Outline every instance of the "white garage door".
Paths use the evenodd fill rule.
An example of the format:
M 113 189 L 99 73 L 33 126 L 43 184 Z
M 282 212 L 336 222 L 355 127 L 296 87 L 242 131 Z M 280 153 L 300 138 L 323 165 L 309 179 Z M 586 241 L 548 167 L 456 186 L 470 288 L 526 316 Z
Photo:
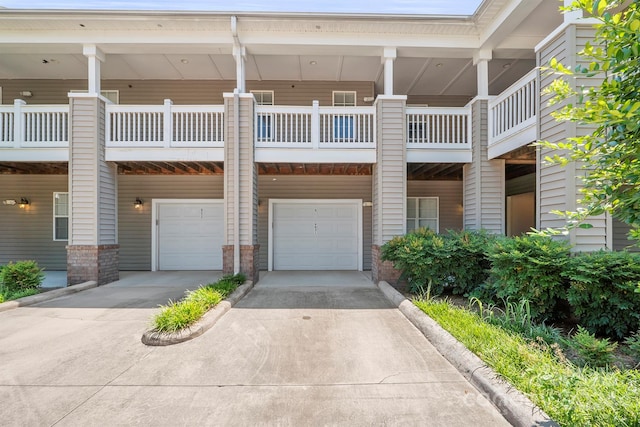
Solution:
M 222 270 L 222 249 L 224 233 L 223 226 L 223 202 L 193 202 L 185 201 L 178 203 L 158 203 L 156 216 L 157 220 L 157 236 L 158 270 Z
M 297 201 L 271 200 L 272 233 L 271 240 L 272 270 L 361 270 L 361 201 L 295 200 Z

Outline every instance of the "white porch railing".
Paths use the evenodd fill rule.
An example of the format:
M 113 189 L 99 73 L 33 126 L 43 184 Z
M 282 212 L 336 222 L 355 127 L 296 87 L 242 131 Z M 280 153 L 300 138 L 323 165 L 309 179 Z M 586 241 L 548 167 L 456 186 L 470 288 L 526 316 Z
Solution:
M 255 125 L 255 147 L 260 148 L 312 148 L 316 149 L 329 148 L 375 148 L 376 138 L 375 107 L 320 107 L 318 101 L 314 101 L 312 107 L 284 106 L 256 106 Z
M 56 148 L 68 146 L 69 110 L 69 105 L 28 105 L 22 100 L 15 100 L 13 105 L 0 105 L 0 147 L 11 148 L 35 148 L 39 147 Z
M 471 149 L 471 111 L 469 107 L 449 107 L 445 108 L 423 107 L 406 107 L 406 126 L 407 148 L 458 149 Z
M 163 106 L 146 105 L 127 105 L 107 104 L 106 109 L 106 146 L 113 147 L 222 147 L 224 143 L 224 105 L 205 105 L 173 106 L 171 100 L 166 100 Z
M 489 102 L 489 157 L 493 158 L 532 142 L 536 141 L 537 103 L 538 88 L 537 83 L 537 69 L 534 69 Z

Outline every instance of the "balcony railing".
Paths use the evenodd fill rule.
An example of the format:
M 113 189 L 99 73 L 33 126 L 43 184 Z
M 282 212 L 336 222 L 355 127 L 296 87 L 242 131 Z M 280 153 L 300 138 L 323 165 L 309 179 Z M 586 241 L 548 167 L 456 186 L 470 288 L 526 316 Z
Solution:
M 144 105 L 124 105 L 108 104 L 106 108 L 106 147 L 164 147 L 168 148 L 181 147 L 222 147 L 224 143 L 224 105 L 207 105 L 173 106 L 171 100 L 166 100 L 163 106 Z
M 537 69 L 534 69 L 511 86 L 498 96 L 489 102 L 489 158 L 493 158 L 506 153 L 536 140 L 537 104 L 538 89 L 537 84 Z
M 318 101 L 314 101 L 312 106 L 308 107 L 288 106 L 256 106 L 255 125 L 255 148 L 308 148 L 312 149 L 333 148 L 375 148 L 376 138 L 375 107 L 320 107 Z
M 467 107 L 458 108 L 454 107 L 444 108 L 422 107 L 406 107 L 407 148 L 467 149 L 471 147 L 471 110 Z
M 0 105 L 0 147 L 11 148 L 34 148 L 41 147 L 52 148 L 67 147 L 69 142 L 68 135 L 68 129 L 69 105 L 27 105 L 23 100 L 15 100 L 14 105 Z

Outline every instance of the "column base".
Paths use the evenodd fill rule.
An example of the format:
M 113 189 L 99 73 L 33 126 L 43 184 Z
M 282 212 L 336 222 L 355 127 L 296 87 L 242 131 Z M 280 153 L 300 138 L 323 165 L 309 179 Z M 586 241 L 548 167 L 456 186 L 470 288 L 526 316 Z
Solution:
M 78 284 L 88 281 L 94 281 L 99 285 L 105 284 L 119 280 L 119 245 L 70 245 L 66 247 L 67 251 L 67 280 L 70 285 Z
M 401 272 L 393 267 L 393 263 L 389 261 L 385 261 L 381 260 L 381 251 L 379 245 L 372 245 L 372 279 L 375 284 L 381 281 L 385 281 L 400 291 L 406 291 L 407 287 L 405 282 L 400 280 Z
M 247 276 L 247 280 L 252 280 L 254 284 L 258 282 L 259 278 L 259 251 L 260 245 L 240 245 L 240 272 Z M 234 274 L 234 245 L 225 245 L 222 247 L 223 251 L 223 274 Z

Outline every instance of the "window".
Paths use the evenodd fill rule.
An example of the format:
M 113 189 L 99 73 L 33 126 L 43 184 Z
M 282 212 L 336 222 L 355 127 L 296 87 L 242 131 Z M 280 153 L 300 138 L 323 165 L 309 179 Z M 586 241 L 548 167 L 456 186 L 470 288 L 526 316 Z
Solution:
M 356 106 L 356 97 L 357 91 L 333 91 L 333 106 L 344 106 L 349 107 Z
M 258 113 L 256 118 L 257 134 L 257 138 L 260 142 L 272 139 L 272 116 L 268 113 Z M 257 105 L 267 105 L 271 106 L 274 105 L 274 91 L 264 91 L 251 91 L 256 101 Z
M 333 118 L 333 136 L 334 140 L 339 141 L 349 140 L 354 138 L 354 117 L 350 114 L 340 115 L 342 114 L 336 114 Z M 332 95 L 333 101 L 333 106 L 338 107 L 351 107 L 356 106 L 356 91 L 333 91 Z
M 417 198 L 413 197 L 411 198 L 407 198 L 407 216 L 406 229 L 407 233 L 423 227 L 428 228 L 436 232 L 439 232 L 439 197 L 427 197 Z
M 115 104 L 119 104 L 119 90 L 101 90 L 100 93 L 101 95 L 109 100 L 113 103 Z M 74 93 L 87 93 L 87 90 L 72 90 L 69 92 Z
M 251 93 L 253 94 L 257 104 L 260 105 L 274 105 L 274 91 L 270 90 L 259 90 L 253 91 L 252 89 Z
M 53 202 L 53 240 L 68 240 L 68 225 L 69 213 L 69 201 L 67 192 L 55 192 Z

